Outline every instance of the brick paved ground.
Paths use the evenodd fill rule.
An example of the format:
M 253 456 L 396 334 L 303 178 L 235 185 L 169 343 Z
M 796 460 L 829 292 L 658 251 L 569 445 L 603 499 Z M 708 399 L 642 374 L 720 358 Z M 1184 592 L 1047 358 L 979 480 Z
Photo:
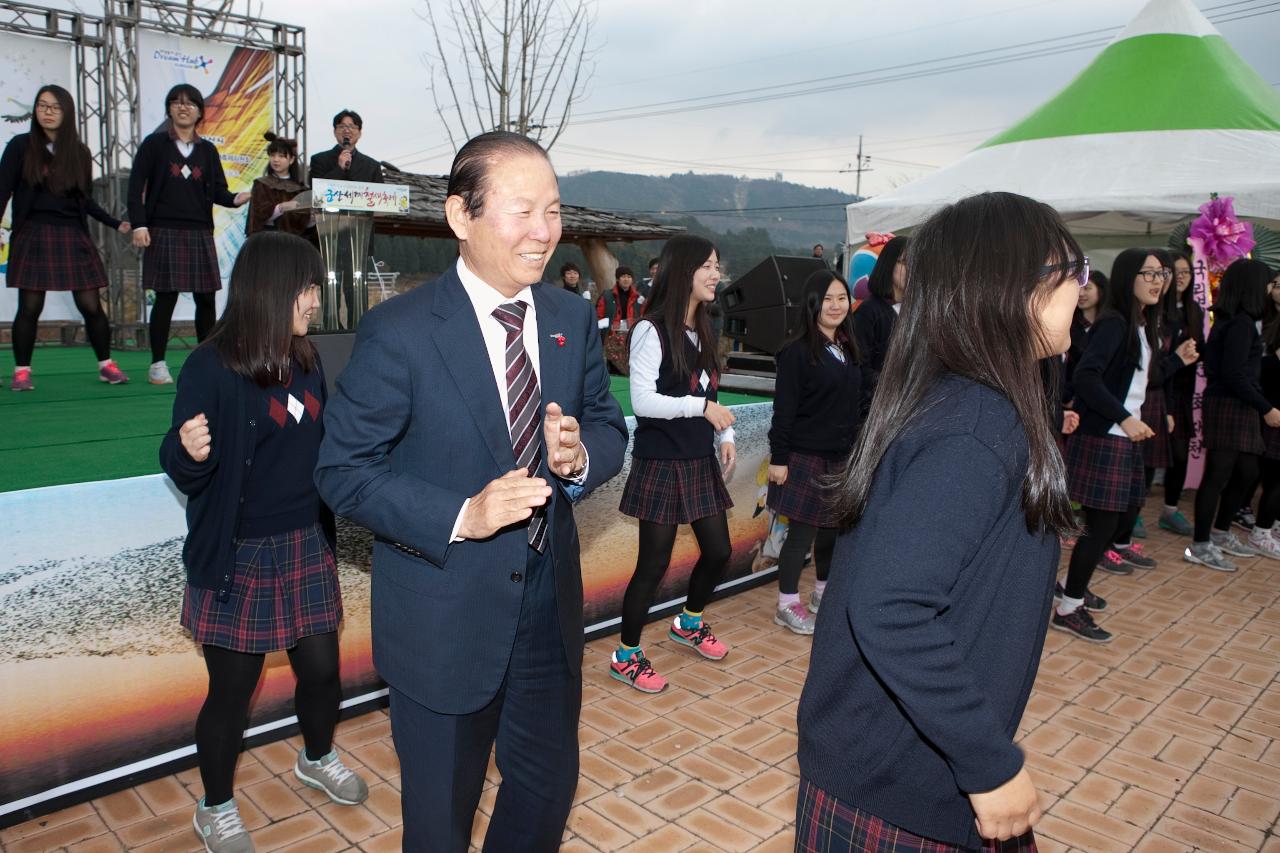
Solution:
M 1092 646 L 1052 631 L 1020 735 L 1048 812 L 1037 831 L 1044 851 L 1280 851 L 1280 563 L 1249 559 L 1237 575 L 1220 574 L 1181 562 L 1181 542 L 1153 528 L 1147 547 L 1162 565 L 1150 573 L 1098 578 L 1094 589 L 1112 604 L 1098 620 L 1118 636 L 1109 646 Z M 604 676 L 604 661 L 616 638 L 597 641 L 588 648 L 581 732 L 582 777 L 564 851 L 790 851 L 796 777 L 794 716 L 810 643 L 771 624 L 774 591 L 765 587 L 711 606 L 716 631 L 734 648 L 723 666 L 695 660 L 666 641 L 646 644 L 656 665 L 673 683 L 661 696 L 643 696 Z M 337 743 L 371 783 L 371 798 L 364 807 L 338 807 L 298 783 L 291 774 L 297 739 L 256 749 L 240 760 L 237 796 L 259 851 L 399 850 L 398 768 L 384 711 L 343 722 Z M 194 769 L 2 831 L 0 845 L 5 851 L 199 851 L 189 820 L 199 783 Z M 493 768 L 481 810 L 490 811 L 495 793 Z M 473 837 L 481 839 L 488 818 L 481 814 Z

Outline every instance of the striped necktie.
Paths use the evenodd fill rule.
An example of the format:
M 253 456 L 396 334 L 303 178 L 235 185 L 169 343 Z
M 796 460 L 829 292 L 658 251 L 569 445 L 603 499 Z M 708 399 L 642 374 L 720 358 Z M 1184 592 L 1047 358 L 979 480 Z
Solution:
M 539 438 L 541 401 L 537 377 L 523 341 L 523 328 L 527 303 L 516 301 L 501 305 L 491 313 L 506 330 L 505 355 L 509 431 L 517 467 L 528 469 L 530 476 L 537 476 L 541 461 L 541 448 Z M 535 508 L 529 523 L 528 538 L 530 546 L 541 552 L 546 545 L 546 505 Z

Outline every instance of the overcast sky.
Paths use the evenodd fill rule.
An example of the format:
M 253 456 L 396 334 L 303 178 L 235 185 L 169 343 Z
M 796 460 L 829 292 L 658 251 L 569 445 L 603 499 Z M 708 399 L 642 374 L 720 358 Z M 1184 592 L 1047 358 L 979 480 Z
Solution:
M 857 136 L 861 133 L 874 170 L 863 175 L 863 193 L 881 192 L 953 161 L 1000 129 L 1021 118 L 1068 83 L 1102 48 L 1095 47 L 1051 53 L 1084 40 L 1063 38 L 1087 31 L 1104 30 L 1092 38 L 1111 36 L 1141 9 L 1146 0 L 917 0 L 911 4 L 836 0 L 646 0 L 640 3 L 599 0 L 594 34 L 595 71 L 585 100 L 575 109 L 585 122 L 588 113 L 871 70 L 1033 42 L 1020 61 L 914 79 L 716 109 L 570 126 L 551 152 L 559 172 L 600 168 L 662 175 L 692 169 L 767 177 L 777 172 L 798 183 L 854 190 L 855 175 L 839 173 L 856 161 Z M 446 173 L 453 153 L 433 109 L 421 55 L 431 31 L 411 10 L 423 7 L 407 0 L 365 0 L 343 15 L 331 0 L 265 0 L 263 16 L 307 27 L 309 148 L 332 145 L 328 118 L 345 104 L 360 110 L 366 122 L 362 150 L 415 171 Z M 1231 46 L 1270 83 L 1280 83 L 1280 8 L 1272 13 L 1217 25 Z M 1265 10 L 1266 0 L 1196 0 L 1210 17 Z
M 855 175 L 841 172 L 855 163 L 859 133 L 873 162 L 861 181 L 864 194 L 882 192 L 954 161 L 999 130 L 1020 119 L 1067 84 L 1143 6 L 1147 0 L 918 0 L 909 3 L 857 0 L 598 0 L 592 41 L 596 66 L 586 95 L 551 154 L 560 173 L 600 168 L 660 175 L 692 170 L 770 177 L 778 172 L 798 183 L 854 191 Z M 431 29 L 418 15 L 427 0 L 250 0 L 264 17 L 307 28 L 309 151 L 333 145 L 329 118 L 344 105 L 358 110 L 366 121 L 361 150 L 414 171 L 446 173 L 454 151 L 433 109 L 422 53 Z M 923 62 L 898 72 L 940 67 L 935 61 L 977 52 L 966 61 L 1025 55 L 1021 60 L 923 77 L 707 110 L 607 121 L 590 113 L 865 72 L 861 80 L 885 76 L 883 69 Z M 1269 83 L 1280 87 L 1280 6 L 1270 0 L 1194 0 L 1210 18 L 1237 17 L 1217 24 L 1230 45 Z M 93 1 L 57 0 L 95 12 Z

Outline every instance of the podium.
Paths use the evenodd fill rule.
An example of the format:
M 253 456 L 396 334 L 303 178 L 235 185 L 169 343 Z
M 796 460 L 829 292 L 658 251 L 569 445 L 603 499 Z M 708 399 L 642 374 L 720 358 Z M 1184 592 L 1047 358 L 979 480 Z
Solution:
M 354 330 L 368 307 L 368 275 L 369 251 L 375 214 L 406 215 L 409 211 L 409 187 L 405 185 L 317 179 L 312 183 L 311 204 L 314 212 L 321 253 L 326 269 L 326 279 L 322 286 L 321 329 L 325 331 Z

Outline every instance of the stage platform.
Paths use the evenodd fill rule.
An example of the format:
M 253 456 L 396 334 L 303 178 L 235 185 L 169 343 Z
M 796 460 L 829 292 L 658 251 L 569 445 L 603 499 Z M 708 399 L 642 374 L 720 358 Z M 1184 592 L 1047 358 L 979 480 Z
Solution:
M 150 353 L 120 352 L 113 355 L 132 381 L 124 386 L 109 386 L 99 381 L 92 351 L 86 347 L 43 347 L 36 350 L 34 361 L 35 392 L 15 393 L 6 390 L 12 367 L 10 355 L 4 356 L 4 388 L 0 390 L 0 492 L 159 473 L 157 447 L 169 424 L 175 385 L 153 386 L 146 381 Z M 612 390 L 626 415 L 631 415 L 628 379 L 612 376 Z M 730 405 L 770 401 L 768 397 L 728 392 L 721 394 L 721 402 Z M 169 352 L 167 359 L 175 379 L 189 351 L 181 350 Z

